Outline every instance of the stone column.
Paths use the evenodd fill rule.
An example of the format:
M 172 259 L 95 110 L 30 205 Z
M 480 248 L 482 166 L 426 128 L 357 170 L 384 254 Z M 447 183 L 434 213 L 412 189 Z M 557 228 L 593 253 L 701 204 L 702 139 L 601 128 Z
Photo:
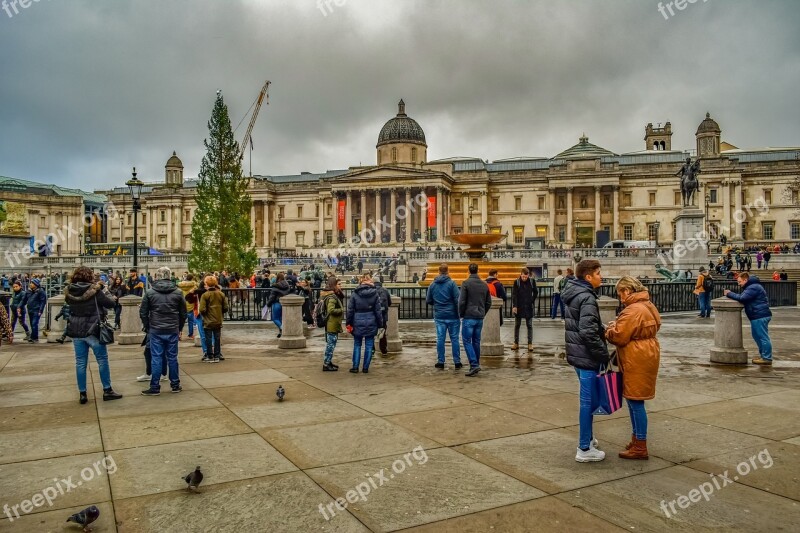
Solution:
M 403 205 L 405 208 L 405 217 L 403 221 L 403 224 L 405 228 L 405 241 L 409 243 L 412 235 L 413 222 L 413 218 L 410 213 L 409 207 L 410 195 L 410 187 L 404 187 L 404 201 Z
M 263 218 L 262 222 L 263 226 L 263 239 L 262 246 L 269 248 L 271 245 L 271 241 L 269 233 L 269 203 L 265 200 L 262 205 L 263 214 Z
M 306 347 L 306 338 L 304 334 L 304 322 L 302 319 L 302 307 L 304 300 L 301 296 L 291 294 L 280 298 L 280 302 L 282 307 L 282 334 L 277 346 L 281 349 L 293 349 Z
M 723 219 L 720 225 L 722 227 L 730 227 L 731 221 L 731 214 L 730 191 L 730 183 L 727 179 L 722 182 L 722 188 L 721 190 L 723 198 Z
M 731 223 L 733 224 L 733 230 L 732 234 L 726 236 L 730 239 L 732 237 L 738 240 L 742 240 L 742 232 L 741 234 L 742 224 L 737 222 L 737 218 L 741 220 L 742 219 L 741 215 L 736 214 L 742 212 L 742 180 L 734 181 L 734 203 L 735 209 L 733 215 L 733 219 Z
M 360 237 L 364 237 L 367 227 L 367 213 L 366 194 L 366 190 L 361 189 L 360 194 L 360 210 L 361 229 L 359 233 Z
M 130 295 L 118 299 L 122 307 L 120 329 L 116 336 L 117 342 L 121 345 L 139 345 L 144 339 L 145 334 L 142 330 L 142 323 L 138 313 L 142 298 L 134 295 Z
M 383 230 L 382 219 L 383 221 L 382 212 L 382 189 L 375 189 L 375 222 L 376 242 L 381 244 L 381 237 Z
M 399 335 L 399 310 L 402 299 L 398 296 L 392 295 L 390 308 L 388 314 L 388 320 L 386 333 L 387 339 L 387 349 L 389 353 L 397 353 L 402 351 L 402 341 Z
M 324 232 L 324 226 L 325 200 L 323 197 L 319 197 L 318 200 L 319 209 L 318 220 L 318 241 L 314 246 L 323 246 L 325 241 Z
M 556 198 L 556 194 L 555 189 L 548 189 L 548 203 L 547 207 L 550 211 L 550 215 L 548 219 L 548 242 L 555 242 L 555 218 Z
M 711 302 L 715 313 L 714 336 L 714 347 L 710 349 L 710 362 L 715 363 L 747 365 L 748 361 L 748 353 L 743 347 L 742 318 L 741 312 L 743 307 L 740 303 L 726 297 L 716 298 Z
M 567 215 L 566 234 L 568 242 L 575 243 L 575 238 L 573 224 L 573 187 L 567 187 L 567 200 L 566 198 Z
M 348 190 L 346 193 L 345 220 L 345 238 L 350 239 L 353 233 L 352 222 L 352 191 Z
M 600 296 L 597 300 L 600 313 L 601 322 L 606 325 L 611 321 L 616 319 L 617 315 L 617 308 L 619 304 L 619 300 L 606 296 Z
M 470 233 L 471 221 L 469 215 L 469 195 L 467 191 L 463 191 L 462 194 L 462 233 Z
M 389 191 L 390 197 L 390 211 L 388 215 L 388 222 L 390 226 L 390 242 L 395 243 L 397 240 L 397 231 L 396 227 L 397 223 L 396 189 L 390 187 Z
M 600 230 L 601 222 L 601 186 L 595 186 L 595 226 L 594 230 L 596 236 L 596 232 Z
M 420 189 L 419 197 L 424 198 L 417 207 L 419 214 L 419 228 L 420 236 L 421 240 L 427 241 L 427 231 L 428 227 L 427 222 L 427 210 L 428 204 L 427 197 L 427 193 L 424 187 Z
M 173 246 L 172 224 L 173 212 L 172 206 L 166 206 L 165 210 L 166 212 L 167 225 L 166 240 L 166 245 L 167 249 L 172 250 Z
M 441 236 L 443 232 L 443 198 L 442 187 L 438 185 L 436 196 L 436 241 L 442 241 Z
M 481 191 L 481 232 L 483 232 L 485 227 L 488 220 L 488 191 Z
M 47 299 L 47 312 L 50 319 L 50 324 L 47 337 L 47 343 L 55 343 L 59 337 L 60 338 L 66 327 L 66 321 L 63 317 L 56 321 L 55 317 L 61 310 L 65 302 L 65 297 L 62 293 Z M 67 336 L 67 340 L 71 341 L 71 339 Z
M 488 356 L 502 356 L 504 352 L 504 347 L 501 341 L 500 332 L 500 310 L 502 306 L 502 299 L 494 297 L 492 297 L 492 301 L 491 308 L 486 315 L 483 321 L 480 347 L 481 353 L 481 357 Z
M 610 237 L 611 240 L 619 239 L 618 238 L 620 234 L 619 223 L 619 212 L 620 208 L 619 195 L 619 186 L 615 185 L 613 188 L 613 203 L 612 207 L 613 213 L 613 224 L 612 231 Z

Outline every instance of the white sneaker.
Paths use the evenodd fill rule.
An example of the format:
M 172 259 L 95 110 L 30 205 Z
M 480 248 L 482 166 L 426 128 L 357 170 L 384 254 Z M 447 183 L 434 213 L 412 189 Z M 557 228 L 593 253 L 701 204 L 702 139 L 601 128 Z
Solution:
M 168 377 L 163 375 L 162 375 L 160 379 L 160 381 L 165 382 L 163 381 L 168 381 Z
M 589 450 L 584 451 L 577 447 L 577 452 L 575 458 L 576 462 L 593 462 L 602 461 L 605 457 L 605 452 L 597 449 L 590 446 Z
M 146 374 L 139 376 L 136 378 L 137 382 L 148 382 L 151 380 L 151 376 Z
M 594 448 L 599 450 L 599 443 L 597 439 L 595 438 L 593 438 L 590 444 L 590 448 Z

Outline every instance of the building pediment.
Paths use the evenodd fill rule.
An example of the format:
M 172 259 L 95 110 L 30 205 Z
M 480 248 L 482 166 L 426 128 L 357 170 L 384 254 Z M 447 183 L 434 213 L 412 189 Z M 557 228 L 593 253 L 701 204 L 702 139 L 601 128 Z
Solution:
M 453 183 L 453 178 L 448 173 L 422 168 L 383 165 L 371 167 L 361 167 L 353 169 L 349 172 L 331 179 L 331 185 L 335 188 L 361 187 L 365 184 L 387 186 L 391 185 L 402 186 L 406 184 L 432 184 L 440 182 Z

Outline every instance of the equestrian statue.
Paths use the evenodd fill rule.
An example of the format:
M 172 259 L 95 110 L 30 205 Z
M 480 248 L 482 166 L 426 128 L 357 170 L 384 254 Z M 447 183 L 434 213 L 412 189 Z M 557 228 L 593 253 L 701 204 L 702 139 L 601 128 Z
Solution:
M 699 190 L 699 181 L 697 178 L 701 170 L 700 169 L 699 159 L 692 163 L 690 157 L 686 157 L 686 161 L 675 175 L 681 177 L 681 188 L 683 203 L 683 207 L 687 207 L 693 205 L 693 197 L 695 192 Z

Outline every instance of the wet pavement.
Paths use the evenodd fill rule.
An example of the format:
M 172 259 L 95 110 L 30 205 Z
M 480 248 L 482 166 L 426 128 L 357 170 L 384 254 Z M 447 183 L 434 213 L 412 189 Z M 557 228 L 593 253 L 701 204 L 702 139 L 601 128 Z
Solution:
M 563 358 L 563 322 L 535 320 L 533 350 L 510 351 L 514 328 L 507 321 L 500 334 L 507 347 L 503 357 L 482 358 L 483 372 L 475 379 L 454 370 L 448 349 L 447 369 L 435 370 L 435 335 L 432 322 L 401 321 L 402 353 L 376 357 L 368 375 L 347 373 L 353 341 L 342 337 L 335 353 L 340 372 L 321 373 L 322 336 L 316 331 L 305 349 L 279 350 L 272 325 L 235 325 L 223 329 L 225 362 L 200 364 L 200 350 L 187 341 L 180 344 L 182 393 L 172 395 L 164 382 L 161 397 L 142 397 L 135 377 L 144 372 L 140 347 L 110 346 L 113 385 L 125 398 L 103 403 L 96 363 L 91 362 L 90 403 L 78 405 L 71 345 L 48 344 L 3 346 L 0 355 L 0 500 L 0 531 L 62 531 L 67 515 L 94 503 L 102 511 L 94 531 L 428 531 L 432 532 L 525 531 L 778 531 L 795 529 L 800 511 L 800 353 L 800 308 L 777 309 L 770 328 L 776 361 L 772 368 L 710 365 L 708 351 L 713 342 L 713 320 L 697 319 L 693 313 L 665 316 L 660 336 L 662 359 L 656 398 L 648 403 L 650 461 L 624 461 L 616 456 L 631 436 L 627 409 L 595 419 L 595 434 L 607 456 L 603 463 L 575 463 L 578 405 L 576 376 Z M 188 493 L 181 478 L 200 464 L 206 477 L 198 493 Z M 745 348 L 756 353 L 745 319 Z M 274 395 L 279 383 L 287 392 L 282 403 Z

